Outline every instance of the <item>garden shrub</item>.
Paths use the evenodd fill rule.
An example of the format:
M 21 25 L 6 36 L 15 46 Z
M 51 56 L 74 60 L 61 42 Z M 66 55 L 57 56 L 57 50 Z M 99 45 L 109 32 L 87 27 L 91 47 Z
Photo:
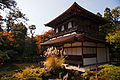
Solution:
M 0 80 L 18 80 L 18 79 L 13 77 L 12 74 L 1 74 L 0 76 Z
M 54 56 L 50 56 L 52 57 L 47 58 L 45 62 L 45 66 L 43 68 L 37 67 L 35 68 L 34 66 L 28 67 L 27 67 L 23 70 L 21 71 L 23 72 L 18 72 L 13 75 L 15 77 L 19 79 L 23 79 L 34 78 L 43 78 L 48 77 L 52 75 L 54 74 L 52 73 L 60 75 L 59 74 L 60 70 L 62 72 L 60 67 L 61 67 L 64 62 L 65 61 L 61 58 L 58 58 Z M 59 73 L 56 73 L 57 72 Z
M 120 67 L 112 65 L 104 64 L 106 65 L 101 65 L 97 68 L 101 69 L 99 71 L 95 71 L 91 72 L 90 71 L 86 71 L 83 75 L 84 78 L 90 80 L 97 80 L 95 79 L 100 80 L 120 80 Z M 96 75 L 97 75 L 97 76 L 96 77 Z
M 114 80 L 119 80 L 120 78 L 120 67 L 114 66 L 115 65 L 111 65 L 105 64 L 107 65 L 103 65 L 99 66 L 99 68 L 103 68 L 99 71 L 98 72 L 98 76 L 99 74 L 98 78 L 102 80 L 104 79 L 105 80 L 111 80 L 109 79 Z
M 19 79 L 20 79 L 24 80 L 23 79 L 27 80 L 29 78 L 37 78 L 41 77 L 45 72 L 47 74 L 48 71 L 44 68 L 40 68 L 40 67 L 35 68 L 34 66 L 30 66 L 32 67 L 27 67 L 23 70 L 20 72 L 15 73 L 13 76 Z
M 27 67 L 23 70 L 14 74 L 13 77 L 15 77 L 19 79 L 23 79 L 21 80 L 25 79 L 24 80 L 30 79 L 34 79 L 33 80 L 38 78 L 42 78 L 43 80 L 52 78 L 56 79 L 55 78 L 59 77 L 59 74 L 61 71 L 62 73 L 65 68 L 62 68 L 62 64 L 64 64 L 64 62 L 65 62 L 63 57 L 59 56 L 59 57 L 56 55 L 51 55 L 47 57 L 44 63 L 44 65 L 41 69 L 41 67 L 37 67 L 31 66 L 32 67 Z M 55 51 L 52 53 L 56 54 L 56 50 L 52 50 Z
M 14 60 L 15 59 L 15 55 L 19 54 L 17 52 L 13 50 L 9 50 L 3 51 L 0 50 L 0 59 L 1 59 L 0 63 L 4 63 L 2 62 L 13 59 Z
M 49 68 L 49 69 L 53 69 L 63 66 L 61 65 L 65 62 L 63 58 L 61 57 L 51 56 L 47 58 L 45 62 L 45 66 Z

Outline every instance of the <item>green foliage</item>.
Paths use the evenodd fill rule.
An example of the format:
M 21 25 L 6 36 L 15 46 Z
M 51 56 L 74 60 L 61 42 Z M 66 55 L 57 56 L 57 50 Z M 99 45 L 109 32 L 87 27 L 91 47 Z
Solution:
M 24 41 L 26 34 L 27 36 L 27 29 L 25 25 L 21 23 L 19 24 L 15 24 L 14 27 L 13 25 L 11 30 L 13 33 L 15 38 L 18 39 L 23 39 Z
M 4 19 L 2 18 L 1 20 L 3 24 L 4 21 L 4 25 L 0 24 L 5 27 L 3 28 L 7 30 L 7 32 L 11 31 L 13 25 L 14 26 L 16 24 L 20 23 L 24 23 L 29 20 L 25 17 L 25 13 L 24 15 L 19 8 L 17 6 L 17 2 L 14 0 L 1 0 L 0 4 L 0 8 L 1 12 L 2 12 L 4 13 L 0 15 L 0 19 L 1 17 L 1 15 L 5 17 Z
M 25 80 L 29 78 L 38 78 L 44 74 L 46 73 L 46 75 L 48 71 L 44 68 L 40 68 L 40 67 L 35 68 L 34 66 L 30 66 L 32 67 L 27 67 L 23 70 L 22 71 L 22 72 L 15 73 L 13 76 L 18 78 L 19 79 L 25 79 Z
M 4 52 L 0 50 L 0 58 L 4 60 L 2 61 L 9 59 L 10 59 L 10 58 L 7 53 L 7 51 Z
M 116 44 L 116 49 L 117 47 L 120 48 L 120 31 L 118 30 L 114 31 L 116 32 L 108 33 L 107 37 L 106 35 L 107 42 L 110 42 L 112 44 Z
M 19 24 L 17 24 L 11 27 L 13 28 L 11 30 L 14 36 L 15 41 L 14 42 L 14 50 L 18 51 L 18 53 L 22 54 L 23 52 L 25 42 L 25 38 L 27 34 L 27 30 L 26 26 L 21 23 Z
M 117 7 L 116 8 L 111 10 L 110 8 L 106 8 L 104 12 L 104 18 L 110 22 L 104 25 L 100 26 L 99 27 L 99 31 L 105 34 L 106 34 L 106 41 L 110 43 L 112 46 L 110 47 L 112 47 L 110 51 L 112 54 L 111 53 L 112 56 L 117 55 L 119 55 L 120 41 L 120 7 L 119 6 Z
M 47 62 L 48 63 L 48 61 L 50 58 L 46 60 L 46 65 L 43 68 L 40 68 L 40 67 L 34 67 L 35 66 L 27 67 L 21 71 L 14 74 L 13 77 L 18 78 L 18 79 L 24 79 L 26 80 L 30 78 L 38 79 L 37 78 L 45 78 L 45 77 L 48 77 L 52 75 L 51 73 L 53 73 L 58 75 L 60 70 L 61 71 L 61 69 L 59 67 L 62 65 L 60 59 L 58 63 L 58 59 L 56 60 L 57 61 L 57 63 L 53 64 L 54 63 L 54 60 L 52 59 L 53 61 L 49 61 L 49 62 L 51 62 L 51 64 L 53 64 L 53 66 L 52 65 L 51 66 L 48 66 Z M 58 73 L 55 73 L 56 71 L 58 71 Z M 55 58 L 56 59 L 56 58 Z M 52 66 L 52 67 L 51 66 Z
M 92 72 L 90 71 L 86 71 L 83 75 L 83 76 L 85 79 L 94 80 L 119 80 L 120 78 L 120 67 L 119 67 L 112 65 L 104 64 L 106 65 L 100 65 L 99 68 L 101 70 Z M 96 76 L 97 74 L 97 78 Z
M 26 57 L 34 57 L 32 56 L 37 55 L 37 47 L 36 40 L 32 39 L 31 39 L 28 37 L 26 37 L 24 45 L 23 56 Z
M 119 6 L 114 9 L 110 10 L 110 8 L 106 8 L 104 12 L 104 18 L 109 21 L 110 21 L 110 22 L 106 24 L 99 27 L 100 28 L 100 32 L 101 31 L 104 33 L 114 32 L 115 30 L 120 28 L 120 27 L 118 27 L 120 23 L 119 24 L 120 16 L 120 7 Z
M 14 58 L 15 55 L 18 54 L 16 51 L 11 50 L 1 51 L 0 49 L 0 57 L 3 61 L 8 60 Z
M 18 27 L 20 26 L 21 29 L 20 23 L 21 24 L 25 23 L 28 19 L 24 16 L 26 15 L 24 14 L 18 9 L 12 12 L 9 12 L 9 15 L 8 13 L 5 19 L 6 19 L 6 26 L 7 32 L 8 32 L 14 29 L 15 31 L 16 27 L 15 29 L 16 26 L 18 30 Z M 22 25 L 22 26 L 23 26 L 24 25 Z M 19 26 L 18 25 L 19 24 Z
M 8 50 L 6 51 L 5 51 L 7 55 L 11 58 L 15 58 L 13 57 L 18 54 L 16 51 L 12 50 Z
M 4 52 L 7 52 L 9 50 L 13 50 L 13 52 L 10 52 L 12 53 L 8 55 L 8 56 L 13 58 L 14 60 L 13 56 L 14 57 L 18 56 L 18 55 L 15 55 L 14 52 L 20 53 L 19 54 L 20 57 L 20 54 L 22 57 L 24 47 L 25 39 L 25 38 L 27 35 L 27 29 L 25 25 L 23 24 L 27 21 L 29 20 L 26 17 L 17 6 L 17 4 L 15 0 L 1 0 L 0 3 L 0 8 L 1 12 L 5 13 L 3 14 L 1 14 L 0 17 L 0 32 L 1 30 L 0 35 L 0 50 Z M 4 27 L 4 29 L 1 28 Z M 4 26 L 3 24 L 4 22 Z
M 113 21 L 113 18 L 110 8 L 106 8 L 104 12 L 104 18 L 110 21 Z
M 120 6 L 117 7 L 111 11 L 111 12 L 113 19 L 114 24 L 118 23 L 118 22 L 120 18 Z
M 113 31 L 113 27 L 112 24 L 108 23 L 107 24 L 100 26 L 99 27 L 99 31 L 105 34 L 107 34 L 112 31 Z
M 86 70 L 85 73 L 82 74 L 82 77 L 85 79 L 91 79 L 89 78 L 93 75 L 92 74 L 89 70 Z
M 110 80 L 108 79 L 115 80 L 119 80 L 120 78 L 120 67 L 114 66 L 115 65 L 111 65 L 105 64 L 107 65 L 103 65 L 99 66 L 99 68 L 103 68 L 99 71 L 98 72 L 98 76 L 99 74 L 98 78 L 104 80 L 102 79 L 106 80 Z
M 41 69 L 41 67 L 37 67 L 31 66 L 32 67 L 27 67 L 21 71 L 14 74 L 13 76 L 19 79 L 25 79 L 25 80 L 29 78 L 36 78 L 34 79 L 39 78 L 44 78 L 42 79 L 47 78 L 48 80 L 49 77 L 55 74 L 58 76 L 59 76 L 59 73 L 63 71 L 62 70 L 61 68 L 63 63 L 64 63 L 64 59 L 62 57 L 58 57 L 55 55 L 51 55 L 53 56 L 49 56 L 44 63 L 44 65 Z

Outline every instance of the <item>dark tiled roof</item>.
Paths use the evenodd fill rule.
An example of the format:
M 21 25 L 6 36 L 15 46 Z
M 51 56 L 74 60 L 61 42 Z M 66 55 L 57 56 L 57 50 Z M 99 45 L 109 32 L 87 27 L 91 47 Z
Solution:
M 70 35 L 68 36 L 63 36 L 55 39 L 49 40 L 43 43 L 40 43 L 40 45 L 50 45 L 61 44 L 74 41 L 75 35 Z
M 85 9 L 80 6 L 75 2 L 72 6 L 60 15 L 48 23 L 44 25 L 46 26 L 53 27 L 59 23 L 60 22 L 64 21 L 64 19 L 69 18 L 71 16 L 76 15 L 80 15 L 84 17 L 90 18 L 90 19 L 103 23 L 101 24 L 108 22 L 108 21 L 103 18 L 96 15 L 89 11 Z
M 105 43 L 105 40 L 102 40 L 88 36 L 85 34 L 74 34 L 72 35 L 67 36 L 63 36 L 50 40 L 49 40 L 43 43 L 40 43 L 41 46 L 53 46 L 54 44 L 54 46 L 58 45 L 62 44 L 60 45 L 67 43 L 71 43 L 77 41 L 89 41 L 94 42 L 92 41 L 96 42 L 100 42 Z

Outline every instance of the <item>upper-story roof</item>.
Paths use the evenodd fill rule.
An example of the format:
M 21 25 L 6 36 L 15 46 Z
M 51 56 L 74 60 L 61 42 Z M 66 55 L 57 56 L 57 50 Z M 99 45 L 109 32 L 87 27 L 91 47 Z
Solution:
M 74 16 L 79 15 L 86 18 L 90 19 L 101 24 L 104 24 L 108 22 L 108 21 L 103 18 L 96 15 L 85 9 L 80 6 L 75 2 L 74 3 L 69 9 L 68 9 L 60 15 L 48 23 L 44 25 L 46 26 L 53 27 L 53 28 L 58 24 L 62 22 L 63 22 L 69 18 L 70 18 Z

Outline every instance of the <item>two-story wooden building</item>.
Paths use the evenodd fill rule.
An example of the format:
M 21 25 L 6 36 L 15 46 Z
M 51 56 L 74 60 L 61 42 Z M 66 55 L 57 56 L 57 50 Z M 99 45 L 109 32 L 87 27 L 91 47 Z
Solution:
M 59 47 L 63 48 L 63 55 L 66 56 L 66 60 L 68 63 L 75 64 L 82 66 L 86 66 L 96 64 L 96 63 L 98 64 L 105 63 L 109 61 L 109 49 L 107 44 L 105 41 L 105 35 L 99 32 L 99 26 L 107 23 L 108 21 L 86 10 L 80 6 L 75 2 L 72 6 L 59 16 L 54 19 L 50 22 L 44 25 L 53 28 L 56 33 L 51 39 L 45 42 L 40 44 L 42 46 L 52 46 Z

